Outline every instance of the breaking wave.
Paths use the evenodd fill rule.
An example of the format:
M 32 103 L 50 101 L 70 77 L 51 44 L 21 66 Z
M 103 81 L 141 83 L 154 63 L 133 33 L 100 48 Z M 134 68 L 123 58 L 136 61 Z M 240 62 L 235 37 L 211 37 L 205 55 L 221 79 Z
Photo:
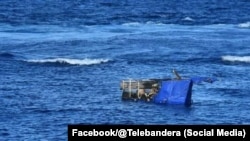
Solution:
M 232 56 L 228 55 L 226 56 L 222 56 L 222 60 L 224 61 L 237 62 L 245 62 L 250 63 L 250 56 Z
M 242 23 L 238 24 L 239 27 L 244 28 L 250 28 L 250 22 L 244 22 L 246 23 Z
M 55 58 L 53 59 L 44 59 L 32 60 L 28 60 L 28 62 L 37 63 L 50 63 L 61 64 L 76 65 L 89 65 L 100 64 L 105 63 L 111 60 L 107 59 L 91 59 L 87 58 L 83 59 L 78 59 L 62 58 Z
M 187 21 L 196 21 L 192 18 L 190 17 L 186 17 L 182 20 Z

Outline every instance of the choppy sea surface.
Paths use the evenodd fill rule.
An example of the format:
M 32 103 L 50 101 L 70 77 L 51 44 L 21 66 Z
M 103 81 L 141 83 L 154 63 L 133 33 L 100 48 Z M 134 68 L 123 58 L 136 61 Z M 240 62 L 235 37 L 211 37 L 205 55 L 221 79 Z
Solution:
M 189 124 L 193 125 L 200 124 L 250 124 L 250 40 L 250 0 L 222 0 L 218 1 L 210 0 L 171 0 L 167 1 L 155 0 L 122 1 L 114 0 L 77 0 L 73 1 L 67 0 L 24 0 L 20 1 L 14 0 L 0 1 L 0 113 L 0 140 L 67 140 L 67 124 L 135 124 L 140 125 L 149 124 L 172 125 Z M 157 105 L 152 103 L 121 101 L 120 81 L 124 79 L 167 78 L 173 78 L 172 69 L 177 70 L 181 76 L 186 77 L 199 76 L 212 77 L 219 80 L 211 84 L 206 83 L 193 86 L 193 103 L 191 107 L 187 107 L 180 105 Z

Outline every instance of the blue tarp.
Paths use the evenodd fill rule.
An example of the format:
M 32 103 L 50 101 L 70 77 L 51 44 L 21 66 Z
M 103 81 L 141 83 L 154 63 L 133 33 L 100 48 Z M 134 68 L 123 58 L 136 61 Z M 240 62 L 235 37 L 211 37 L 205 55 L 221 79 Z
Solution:
M 192 90 L 193 84 L 199 84 L 203 82 L 214 83 L 212 82 L 217 81 L 217 79 L 208 77 L 191 77 L 193 78 L 180 80 L 162 81 L 160 90 L 159 91 L 153 98 L 153 102 L 155 103 L 168 104 L 183 104 L 188 106 L 192 104 Z
M 192 95 L 192 91 L 193 81 L 190 79 L 185 79 L 187 80 L 182 80 L 166 81 L 162 81 L 160 90 L 159 91 L 154 97 L 153 100 L 154 103 L 169 104 L 183 104 L 188 106 L 191 105 L 192 99 L 191 100 Z

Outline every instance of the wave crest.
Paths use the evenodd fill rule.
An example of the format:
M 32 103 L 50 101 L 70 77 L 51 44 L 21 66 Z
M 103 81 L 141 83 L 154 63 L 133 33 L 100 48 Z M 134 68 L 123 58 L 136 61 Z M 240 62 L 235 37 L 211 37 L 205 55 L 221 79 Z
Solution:
M 186 17 L 182 20 L 187 21 L 196 21 L 192 18 L 190 17 Z
M 226 56 L 222 56 L 222 60 L 226 61 L 235 62 L 245 62 L 250 63 L 250 56 L 232 56 L 228 55 Z
M 246 22 L 244 23 L 238 24 L 239 27 L 244 28 L 250 28 L 250 22 Z
M 109 61 L 109 59 L 91 59 L 87 58 L 83 59 L 78 59 L 62 58 L 55 58 L 53 59 L 42 59 L 32 60 L 28 60 L 28 62 L 37 63 L 57 63 L 61 64 L 76 65 L 89 65 L 98 64 L 105 63 Z

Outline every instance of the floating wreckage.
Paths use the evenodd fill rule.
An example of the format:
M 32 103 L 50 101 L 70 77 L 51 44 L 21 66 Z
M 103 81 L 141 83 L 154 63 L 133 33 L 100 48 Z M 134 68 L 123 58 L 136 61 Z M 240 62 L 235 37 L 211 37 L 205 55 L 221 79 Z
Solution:
M 173 79 L 169 78 L 165 79 L 130 79 L 122 80 L 120 83 L 120 88 L 122 91 L 122 100 L 132 100 L 137 101 L 139 100 L 148 102 L 152 102 L 158 104 L 182 104 L 186 106 L 191 106 L 192 102 L 192 92 L 193 84 L 198 84 L 202 82 L 214 83 L 213 82 L 217 80 L 216 79 L 207 77 L 205 77 L 181 78 L 181 77 L 177 72 L 176 70 L 173 70 L 173 74 L 177 77 Z

